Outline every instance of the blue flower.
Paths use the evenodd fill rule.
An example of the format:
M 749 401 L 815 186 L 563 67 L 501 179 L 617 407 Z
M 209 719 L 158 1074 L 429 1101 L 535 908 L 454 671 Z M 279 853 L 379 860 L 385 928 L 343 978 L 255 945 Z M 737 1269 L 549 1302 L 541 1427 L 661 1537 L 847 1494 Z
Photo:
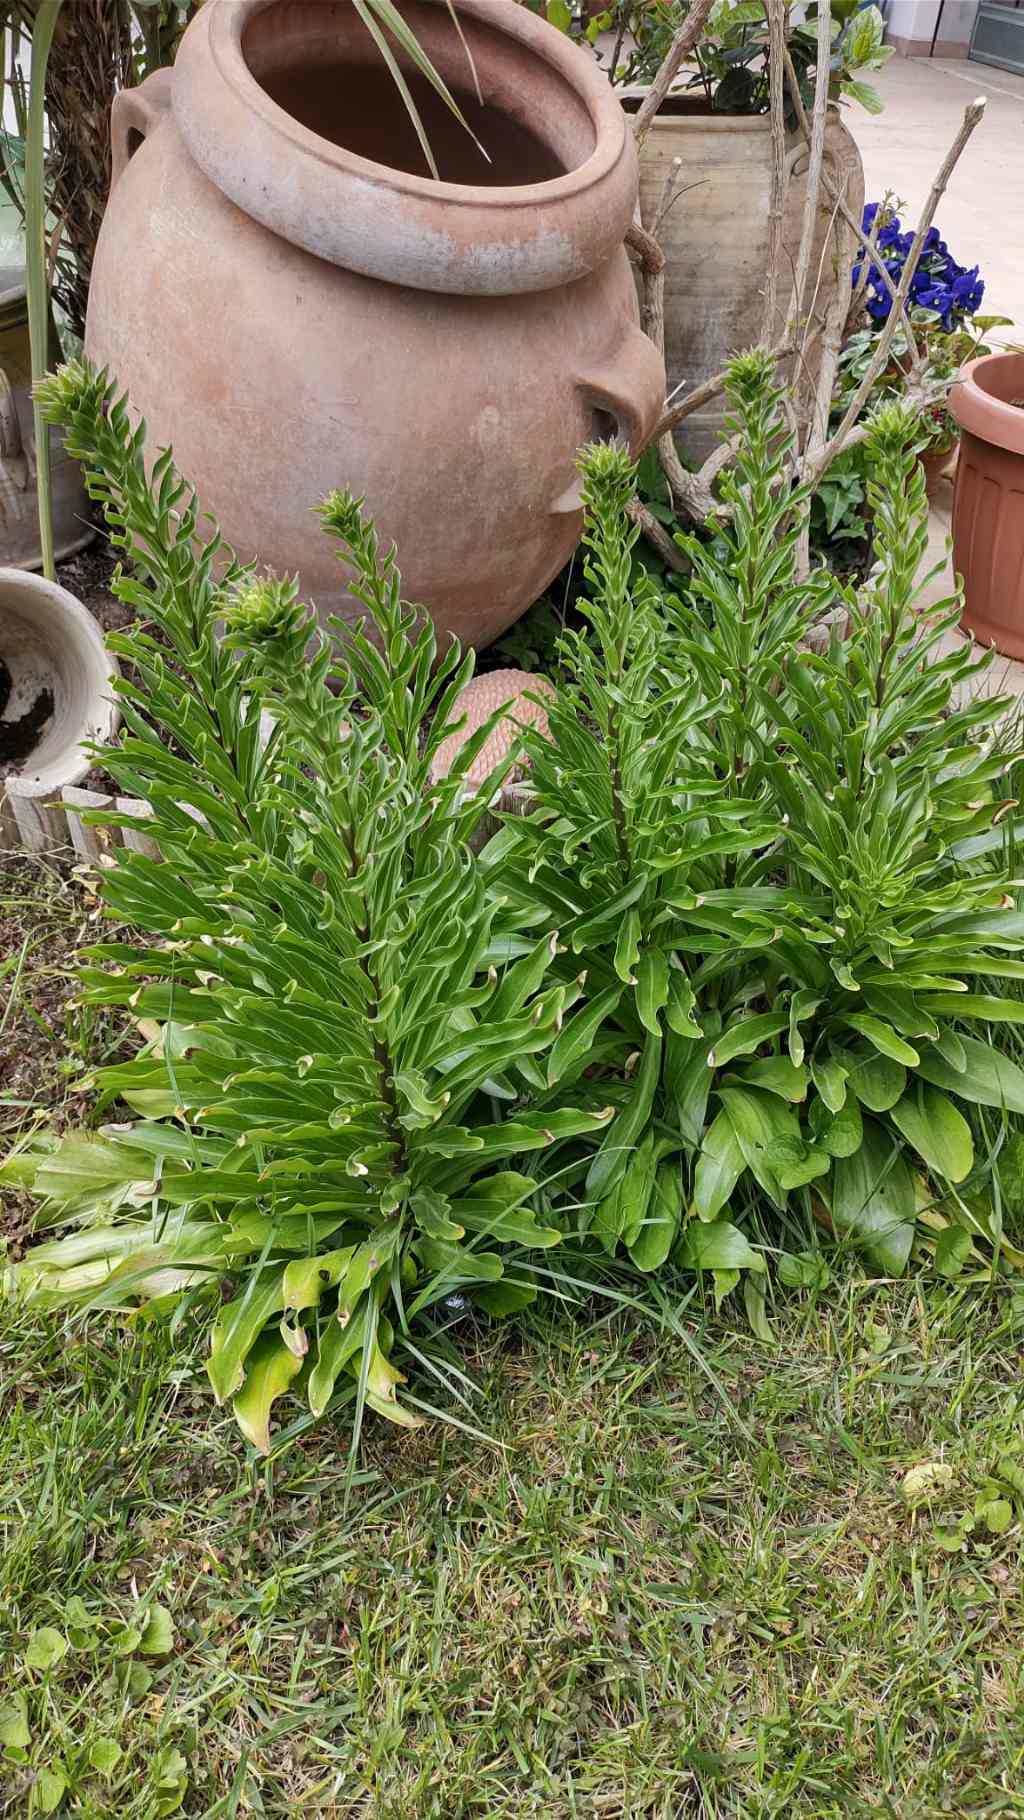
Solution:
M 933 313 L 947 332 L 960 325 L 981 306 L 985 288 L 977 266 L 968 269 L 958 265 L 934 224 L 926 233 L 909 288 L 909 301 Z M 903 232 L 899 218 L 890 214 L 878 232 L 875 249 L 894 288 L 899 284 L 916 237 L 912 231 Z M 893 301 L 878 264 L 872 262 L 866 279 L 864 301 L 869 320 L 880 326 L 888 321 Z M 870 203 L 865 206 L 862 225 L 865 235 L 869 235 L 882 204 Z M 854 285 L 858 283 L 868 248 L 863 246 L 853 271 Z

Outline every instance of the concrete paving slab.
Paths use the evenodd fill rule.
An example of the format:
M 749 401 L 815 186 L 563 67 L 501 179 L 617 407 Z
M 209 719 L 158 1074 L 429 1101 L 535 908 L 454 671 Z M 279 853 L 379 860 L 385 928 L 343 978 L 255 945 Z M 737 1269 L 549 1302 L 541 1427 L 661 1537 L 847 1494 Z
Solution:
M 882 114 L 870 117 L 859 106 L 846 109 L 846 119 L 863 154 L 867 200 L 878 200 L 890 189 L 906 202 L 910 221 L 916 221 L 942 160 L 954 138 L 966 104 L 977 95 L 987 96 L 986 114 L 964 152 L 936 213 L 936 223 L 960 264 L 979 264 L 986 283 L 985 312 L 1010 316 L 1019 327 L 1018 337 L 1004 330 L 1007 339 L 1024 339 L 1024 78 L 958 59 L 895 58 L 871 78 L 886 103 Z

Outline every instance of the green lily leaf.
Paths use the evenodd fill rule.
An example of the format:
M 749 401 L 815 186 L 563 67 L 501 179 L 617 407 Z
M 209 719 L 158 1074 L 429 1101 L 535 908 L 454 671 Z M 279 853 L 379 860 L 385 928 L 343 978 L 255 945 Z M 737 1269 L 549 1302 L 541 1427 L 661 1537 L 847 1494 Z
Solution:
M 861 1146 L 852 1156 L 837 1158 L 833 1166 L 831 1212 L 837 1231 L 848 1236 L 867 1253 L 873 1263 L 889 1275 L 900 1275 L 905 1268 L 913 1242 L 916 1207 L 913 1180 L 904 1159 L 883 1128 L 870 1119 L 865 1121 Z
M 276 1333 L 266 1333 L 258 1340 L 248 1353 L 244 1384 L 233 1400 L 234 1416 L 242 1432 L 260 1453 L 270 1453 L 270 1413 L 274 1401 L 286 1391 L 302 1368 L 302 1362 Z
M 892 1108 L 891 1119 L 911 1146 L 930 1168 L 949 1181 L 960 1182 L 969 1174 L 974 1162 L 974 1145 L 970 1128 L 966 1120 L 949 1099 L 937 1089 L 919 1082 Z

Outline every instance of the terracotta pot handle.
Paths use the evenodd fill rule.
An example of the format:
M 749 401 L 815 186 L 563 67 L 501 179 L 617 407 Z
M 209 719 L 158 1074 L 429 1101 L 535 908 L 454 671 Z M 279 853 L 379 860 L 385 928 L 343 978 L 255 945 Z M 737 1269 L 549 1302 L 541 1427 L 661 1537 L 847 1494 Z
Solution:
M 119 91 L 112 104 L 110 119 L 111 145 L 111 189 L 116 185 L 135 152 L 170 109 L 173 71 L 168 68 L 154 71 L 138 88 Z
M 576 384 L 591 417 L 590 441 L 621 441 L 635 457 L 646 445 L 663 411 L 665 396 L 665 370 L 661 355 L 640 327 L 632 327 L 627 338 L 606 365 L 592 368 Z M 582 502 L 578 477 L 553 504 L 554 513 L 579 511 Z

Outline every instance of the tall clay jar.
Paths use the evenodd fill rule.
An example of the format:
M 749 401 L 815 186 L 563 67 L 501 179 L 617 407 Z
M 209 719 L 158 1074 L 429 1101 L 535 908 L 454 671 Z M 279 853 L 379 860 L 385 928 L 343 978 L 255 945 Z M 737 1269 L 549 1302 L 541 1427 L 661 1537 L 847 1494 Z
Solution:
M 691 390 L 718 373 L 733 354 L 759 341 L 763 324 L 773 158 L 769 117 L 710 113 L 706 104 L 686 94 L 669 96 L 650 126 L 641 155 L 640 191 L 644 221 L 654 220 L 666 196 L 670 197 L 656 234 L 666 256 L 665 343 L 669 390 Z M 806 327 L 795 372 L 790 363 L 790 383 L 813 386 L 820 359 L 822 325 L 843 281 L 840 266 L 842 224 L 837 225 L 831 200 L 823 187 L 809 269 L 812 276 L 811 322 Z M 808 148 L 795 131 L 787 137 L 785 165 L 786 198 L 778 276 L 776 333 L 781 333 L 790 309 L 807 192 Z M 829 110 L 824 145 L 825 172 L 859 222 L 864 211 L 864 173 L 857 146 L 836 109 Z M 725 430 L 729 407 L 721 395 L 691 414 L 675 433 L 681 452 L 696 465 L 705 462 Z M 642 90 L 624 96 L 625 107 L 635 112 L 642 103 Z
M 1024 353 L 998 353 L 968 363 L 950 395 L 949 406 L 962 431 L 953 507 L 953 565 L 964 581 L 965 604 L 961 623 L 975 638 L 1012 658 L 1024 658 Z
M 619 104 L 592 60 L 515 0 L 457 0 L 457 12 L 484 100 L 477 102 L 468 58 L 444 0 L 404 0 L 403 15 L 457 97 L 490 161 L 419 78 L 407 72 L 442 178 L 432 179 L 396 88 L 350 0 L 206 0 L 183 39 L 175 66 L 116 99 L 112 115 L 114 184 L 93 267 L 86 350 L 116 376 L 148 423 L 151 447 L 173 444 L 176 461 L 240 555 L 299 574 L 322 613 L 359 614 L 330 545 L 319 536 L 310 509 L 335 486 L 363 494 L 384 538 L 397 542 L 407 596 L 428 606 L 440 627 L 477 646 L 489 642 L 536 598 L 570 554 L 581 528 L 575 452 L 589 438 L 619 435 L 636 451 L 650 433 L 665 395 L 662 360 L 642 331 L 624 241 L 639 182 L 632 139 Z

